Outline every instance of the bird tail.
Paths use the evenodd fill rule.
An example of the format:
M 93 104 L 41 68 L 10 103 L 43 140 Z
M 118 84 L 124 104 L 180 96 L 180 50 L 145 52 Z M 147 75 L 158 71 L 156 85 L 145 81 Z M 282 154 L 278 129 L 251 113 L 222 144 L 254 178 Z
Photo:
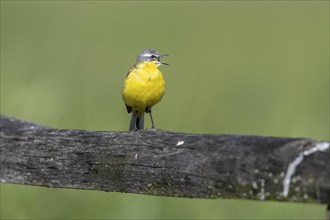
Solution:
M 137 113 L 138 112 L 133 110 L 132 113 L 129 129 L 129 131 L 135 130 L 135 129 L 139 130 L 143 130 L 144 128 L 144 113 L 139 117 Z

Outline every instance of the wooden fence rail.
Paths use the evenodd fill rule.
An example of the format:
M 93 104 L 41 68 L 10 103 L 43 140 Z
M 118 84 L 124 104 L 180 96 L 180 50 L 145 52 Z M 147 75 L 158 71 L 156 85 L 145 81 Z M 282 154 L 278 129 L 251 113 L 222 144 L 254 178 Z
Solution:
M 1 170 L 0 174 L 1 182 L 6 183 L 25 184 L 52 187 L 84 189 L 178 197 L 203 198 L 227 198 L 329 203 L 330 195 L 330 189 L 329 142 L 303 138 L 288 138 L 242 135 L 212 134 L 194 134 L 182 133 L 159 130 L 150 130 L 130 132 L 96 131 L 57 129 L 51 128 L 5 116 L 1 116 L 0 130 L 1 138 L 0 145 L 1 153 L 0 162 Z

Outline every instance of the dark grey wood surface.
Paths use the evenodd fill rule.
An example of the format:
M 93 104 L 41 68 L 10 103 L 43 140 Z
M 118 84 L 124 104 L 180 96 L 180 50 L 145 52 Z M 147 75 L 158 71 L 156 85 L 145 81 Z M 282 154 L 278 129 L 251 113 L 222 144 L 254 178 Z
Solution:
M 242 135 L 210 134 L 194 134 L 157 130 L 150 130 L 130 132 L 96 131 L 55 129 L 1 115 L 0 129 L 1 139 L 0 143 L 1 155 L 1 182 L 6 183 L 24 184 L 51 187 L 71 188 L 156 195 L 161 196 L 200 198 L 228 198 L 289 201 L 329 203 L 330 191 L 329 142 L 303 138 L 288 138 Z

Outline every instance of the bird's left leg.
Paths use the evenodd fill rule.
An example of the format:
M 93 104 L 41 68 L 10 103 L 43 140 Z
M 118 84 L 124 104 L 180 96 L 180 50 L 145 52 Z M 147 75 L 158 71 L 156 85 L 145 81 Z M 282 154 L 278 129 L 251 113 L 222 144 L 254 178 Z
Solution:
M 155 129 L 155 127 L 152 115 L 151 110 L 150 106 L 149 108 L 148 106 L 145 111 L 147 113 L 149 113 L 152 125 L 152 129 Z

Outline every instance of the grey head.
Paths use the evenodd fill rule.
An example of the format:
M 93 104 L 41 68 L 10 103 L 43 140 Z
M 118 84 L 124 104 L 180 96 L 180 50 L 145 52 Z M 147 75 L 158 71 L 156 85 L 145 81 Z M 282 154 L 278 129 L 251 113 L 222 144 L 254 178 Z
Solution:
M 140 52 L 137 58 L 136 63 L 147 62 L 152 62 L 152 61 L 159 65 L 161 64 L 168 65 L 170 65 L 166 63 L 161 61 L 160 58 L 168 56 L 168 54 L 160 54 L 157 50 L 153 49 L 147 49 L 141 52 Z

